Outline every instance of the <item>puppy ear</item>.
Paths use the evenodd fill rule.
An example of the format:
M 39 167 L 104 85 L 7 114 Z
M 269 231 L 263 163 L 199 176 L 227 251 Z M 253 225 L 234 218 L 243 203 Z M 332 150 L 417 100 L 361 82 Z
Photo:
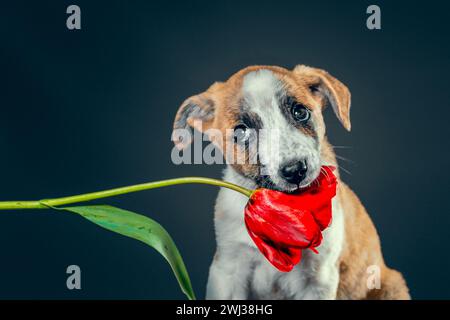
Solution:
M 178 149 L 182 149 L 188 146 L 192 140 L 192 128 L 202 132 L 210 128 L 214 119 L 215 111 L 215 104 L 211 94 L 205 91 L 204 93 L 190 97 L 183 102 L 176 114 L 173 126 L 172 139 Z
M 351 131 L 350 113 L 351 97 L 350 92 L 346 86 L 327 72 L 323 70 L 302 65 L 299 65 L 294 68 L 293 72 L 303 77 L 308 83 L 311 89 L 324 97 L 332 107 L 337 117 L 346 130 Z

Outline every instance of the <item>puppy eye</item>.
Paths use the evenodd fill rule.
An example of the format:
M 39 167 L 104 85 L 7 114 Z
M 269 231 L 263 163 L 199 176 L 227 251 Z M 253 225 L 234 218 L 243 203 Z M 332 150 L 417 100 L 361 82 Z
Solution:
M 291 108 L 291 112 L 293 117 L 295 121 L 300 122 L 305 122 L 309 120 L 310 116 L 310 111 L 304 106 L 300 104 L 294 104 Z
M 242 144 L 248 141 L 250 137 L 250 131 L 248 127 L 244 124 L 239 124 L 241 125 L 237 125 L 234 129 L 234 142 L 240 144 Z

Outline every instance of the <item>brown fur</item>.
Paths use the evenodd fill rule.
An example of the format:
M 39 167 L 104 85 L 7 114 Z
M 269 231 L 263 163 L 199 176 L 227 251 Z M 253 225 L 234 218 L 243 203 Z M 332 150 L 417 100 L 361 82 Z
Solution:
M 387 267 L 382 256 L 381 248 L 379 238 L 376 230 L 366 210 L 354 192 L 343 182 L 339 178 L 337 196 L 343 208 L 344 216 L 345 237 L 343 250 L 340 259 L 340 280 L 337 295 L 337 299 L 394 299 L 403 300 L 410 299 L 409 291 L 401 274 L 394 270 Z M 366 283 L 367 276 L 366 269 L 372 265 L 376 265 L 380 267 L 381 271 L 381 285 L 380 289 L 376 289 L 368 290 Z M 321 152 L 324 159 L 331 163 L 337 163 L 333 149 L 325 138 Z
M 376 230 L 368 214 L 358 198 L 348 186 L 339 180 L 340 184 L 338 192 L 345 216 L 345 245 L 340 260 L 340 281 L 338 291 L 338 299 L 410 299 L 408 289 L 401 274 L 387 267 L 382 256 L 381 248 L 379 238 Z M 381 289 L 376 289 L 368 290 L 365 279 L 367 279 L 366 269 L 372 265 L 376 265 L 380 267 L 381 271 Z
M 273 71 L 280 80 L 284 82 L 289 92 L 299 101 L 311 110 L 316 124 L 316 132 L 320 138 L 321 148 L 321 155 L 328 163 L 337 164 L 334 152 L 325 135 L 325 125 L 323 121 L 322 112 L 326 105 L 330 104 L 343 126 L 349 131 L 351 127 L 349 114 L 350 110 L 350 93 L 346 86 L 323 70 L 308 67 L 301 65 L 290 71 L 283 68 L 272 66 L 252 66 L 239 71 L 223 83 L 215 83 L 205 92 L 187 99 L 182 105 L 176 116 L 175 129 L 180 127 L 180 120 L 187 105 L 194 104 L 205 111 L 213 105 L 215 112 L 214 117 L 204 116 L 197 119 L 191 116 L 187 120 L 187 125 L 204 132 L 210 128 L 220 129 L 224 140 L 218 140 L 215 136 L 210 136 L 211 140 L 227 154 L 225 141 L 231 137 L 225 135 L 225 131 L 234 127 L 238 116 L 241 97 L 240 91 L 244 75 L 250 72 L 264 68 Z M 339 262 L 340 272 L 340 280 L 337 295 L 337 299 L 410 299 L 409 292 L 402 275 L 398 272 L 389 268 L 385 264 L 382 256 L 379 238 L 375 228 L 368 214 L 358 198 L 346 184 L 339 180 L 337 195 L 343 208 L 345 233 L 344 245 Z M 367 276 L 366 271 L 370 265 L 379 265 L 381 272 L 381 288 L 369 290 L 366 283 Z M 255 164 L 235 165 L 237 170 L 247 175 L 257 174 Z M 199 127 L 195 120 L 202 120 L 202 128 Z M 234 146 L 236 154 L 241 152 Z M 311 90 L 312 86 L 318 90 Z

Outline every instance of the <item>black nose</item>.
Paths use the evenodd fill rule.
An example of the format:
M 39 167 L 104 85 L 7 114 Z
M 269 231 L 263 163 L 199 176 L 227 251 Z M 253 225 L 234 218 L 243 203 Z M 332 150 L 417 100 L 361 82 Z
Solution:
M 291 183 L 295 184 L 299 184 L 305 177 L 308 169 L 306 160 L 302 160 L 304 161 L 300 161 L 290 162 L 284 165 L 280 170 L 280 176 L 288 182 Z

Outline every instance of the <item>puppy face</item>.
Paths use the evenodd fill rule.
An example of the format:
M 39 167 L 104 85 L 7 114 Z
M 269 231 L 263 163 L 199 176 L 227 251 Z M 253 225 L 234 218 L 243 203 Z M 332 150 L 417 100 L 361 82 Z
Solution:
M 187 99 L 180 108 L 175 119 L 174 129 L 191 127 L 204 132 L 215 145 L 221 149 L 227 161 L 240 174 L 254 181 L 258 186 L 291 192 L 308 185 L 318 176 L 322 164 L 321 147 L 326 132 L 322 114 L 323 109 L 328 105 L 332 106 L 337 116 L 347 130 L 350 130 L 349 112 L 350 104 L 350 93 L 344 85 L 324 71 L 299 65 L 292 71 L 277 67 L 263 66 L 255 66 L 243 69 L 223 83 L 216 83 L 205 92 Z M 185 142 L 175 140 L 176 146 L 185 147 Z

